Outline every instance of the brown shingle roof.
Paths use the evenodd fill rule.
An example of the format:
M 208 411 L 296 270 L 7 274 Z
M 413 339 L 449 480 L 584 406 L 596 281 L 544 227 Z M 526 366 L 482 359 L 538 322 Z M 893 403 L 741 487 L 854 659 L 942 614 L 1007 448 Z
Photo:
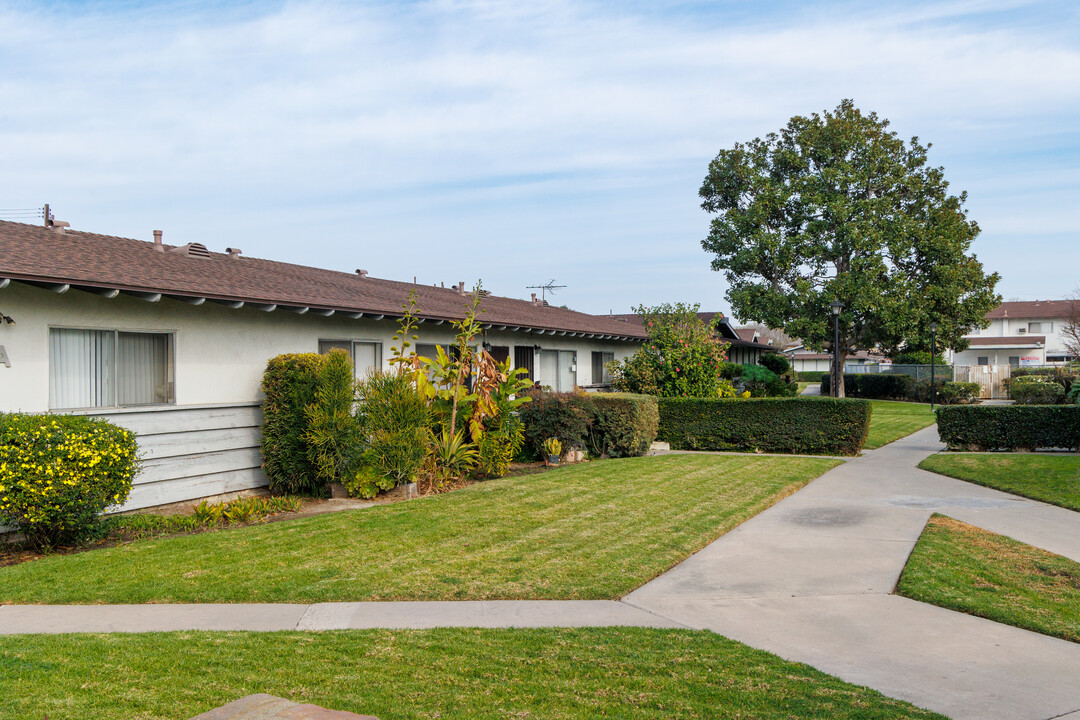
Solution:
M 722 339 L 733 346 L 761 348 L 770 351 L 778 351 L 778 349 L 763 343 L 752 341 L 752 331 L 749 338 L 744 336 L 742 330 L 735 328 L 725 321 L 718 329 Z M 642 324 L 642 316 L 635 313 L 628 314 L 614 314 L 606 316 L 636 326 Z M 722 312 L 697 312 L 698 318 L 708 325 L 712 325 L 717 318 L 726 319 Z
M 454 289 L 437 288 L 249 257 L 231 258 L 226 254 L 210 253 L 210 257 L 190 257 L 176 253 L 156 251 L 152 242 L 69 230 L 61 231 L 40 226 L 0 221 L 0 278 L 96 288 L 115 288 L 125 291 L 161 293 L 168 296 L 194 297 L 347 312 L 400 316 L 409 291 L 417 292 L 417 314 L 424 318 L 450 320 L 463 318 L 468 299 Z M 549 306 L 538 306 L 529 301 L 488 295 L 481 301 L 482 323 L 567 332 L 610 335 L 636 339 L 647 337 L 644 328 L 606 316 L 597 316 Z
M 1024 301 L 1004 302 L 986 314 L 985 319 L 1000 319 L 1004 318 L 1019 319 L 1061 318 L 1067 316 L 1070 303 L 1074 301 L 1066 300 L 1044 300 L 1042 301 Z

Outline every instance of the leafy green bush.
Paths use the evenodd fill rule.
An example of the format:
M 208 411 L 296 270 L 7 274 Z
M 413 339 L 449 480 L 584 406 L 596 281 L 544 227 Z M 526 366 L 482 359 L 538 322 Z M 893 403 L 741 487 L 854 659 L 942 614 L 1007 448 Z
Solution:
M 640 456 L 645 454 L 657 436 L 659 419 L 657 399 L 653 396 L 618 393 L 605 393 L 592 396 L 595 412 L 595 418 L 589 443 L 593 454 L 615 457 Z
M 785 375 L 791 368 L 791 364 L 785 356 L 779 353 L 772 352 L 770 353 L 765 353 L 759 357 L 757 363 L 779 376 Z
M 919 398 L 919 390 L 917 381 L 912 376 L 901 374 L 868 374 L 847 374 L 843 376 L 845 396 L 853 398 L 907 400 L 915 400 Z M 828 396 L 831 392 L 831 377 L 827 374 L 822 377 L 821 384 L 821 393 Z
M 972 402 L 980 396 L 982 386 L 978 383 L 960 382 L 945 382 L 941 386 L 937 394 L 938 401 L 942 404 L 954 405 L 957 404 L 964 404 Z
M 319 494 L 324 491 L 325 483 L 319 479 L 318 469 L 305 436 L 307 432 L 307 408 L 317 400 L 318 372 L 325 356 L 313 353 L 281 355 L 271 359 L 264 374 L 262 388 L 264 393 L 262 439 L 263 466 L 268 478 L 271 491 L 282 494 Z
M 948 365 L 941 350 L 935 354 L 931 364 L 931 352 L 927 351 L 906 351 L 896 355 L 893 359 L 893 363 L 897 365 L 924 365 L 928 366 L 932 364 L 943 366 Z
M 613 387 L 618 391 L 653 395 L 663 397 L 701 397 L 714 398 L 731 391 L 729 384 L 722 381 L 720 374 L 727 346 L 697 315 L 698 306 L 679 304 L 663 304 L 654 308 L 639 307 L 636 311 L 641 315 L 649 336 L 643 346 L 624 362 L 614 361 L 608 365 L 612 369 Z
M 743 371 L 743 365 L 736 363 L 725 361 L 721 363 L 719 372 L 721 379 L 734 380 L 740 377 Z
M 343 349 L 334 349 L 322 357 L 322 361 L 315 371 L 316 385 L 314 401 L 305 408 L 306 431 L 303 437 L 308 446 L 308 452 L 318 478 L 327 485 L 339 481 L 355 464 L 362 447 L 362 436 L 357 419 L 353 414 L 356 397 L 351 356 Z
M 1067 395 L 1066 399 L 1068 403 L 1075 404 L 1080 404 L 1080 383 L 1074 383 L 1071 388 Z
M 822 371 L 799 371 L 795 373 L 795 377 L 798 382 L 803 382 L 820 383 L 830 373 Z
M 407 375 L 398 373 L 374 372 L 358 384 L 358 423 L 366 437 L 366 445 L 370 452 L 364 456 L 382 475 L 393 480 L 393 484 L 415 482 L 433 442 L 430 429 L 433 422 L 432 412 L 428 404 Z
M 534 391 L 527 393 L 532 400 L 520 408 L 518 412 L 524 427 L 525 445 L 537 456 L 541 455 L 543 442 L 550 437 L 557 437 L 566 449 L 585 448 L 596 413 L 595 403 L 592 397 L 571 393 L 558 393 L 542 391 Z
M 1080 406 L 1071 405 L 1049 406 L 998 406 L 970 405 L 966 406 L 948 406 L 937 409 L 937 425 L 940 438 L 950 449 L 983 451 L 1002 450 L 1033 450 L 1048 448 L 1080 449 Z
M 717 400 L 666 398 L 659 400 L 660 425 L 659 439 L 670 443 L 673 449 L 710 450 L 733 450 L 790 453 L 848 455 L 858 454 L 866 440 L 871 412 L 871 404 L 864 400 L 821 398 L 770 398 L 743 400 Z
M 138 466 L 136 437 L 134 433 L 101 420 L 78 416 L 13 414 L 0 414 L 0 524 L 17 527 L 32 547 L 44 548 L 81 543 L 93 535 L 102 512 L 108 508 L 121 505 L 127 500 Z
M 1010 397 L 1019 405 L 1049 405 L 1061 403 L 1065 400 L 1066 390 L 1062 385 L 1047 376 L 1039 375 L 1030 375 L 1013 379 L 1009 389 Z

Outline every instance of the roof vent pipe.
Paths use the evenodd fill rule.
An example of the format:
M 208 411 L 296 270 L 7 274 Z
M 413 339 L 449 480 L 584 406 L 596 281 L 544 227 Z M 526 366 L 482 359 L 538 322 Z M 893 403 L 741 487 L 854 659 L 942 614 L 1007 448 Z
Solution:
M 465 281 L 460 281 L 457 286 L 456 289 L 459 295 L 465 295 Z
M 535 293 L 531 293 L 531 303 L 534 305 L 538 304 L 537 303 L 537 299 Z
M 367 277 L 369 271 L 362 269 L 357 268 L 355 272 L 359 277 L 363 278 Z
M 154 242 L 154 249 L 158 252 L 164 252 L 162 241 L 163 231 L 161 230 L 153 230 Z
M 225 249 L 227 253 L 230 258 L 238 259 L 242 253 L 242 249 L 229 247 Z

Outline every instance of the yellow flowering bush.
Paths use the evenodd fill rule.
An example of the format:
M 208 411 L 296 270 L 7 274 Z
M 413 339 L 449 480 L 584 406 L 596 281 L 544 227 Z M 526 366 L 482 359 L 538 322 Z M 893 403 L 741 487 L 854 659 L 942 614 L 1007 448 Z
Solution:
M 102 420 L 78 416 L 59 416 L 0 413 L 0 524 L 19 528 L 31 546 L 44 548 L 80 543 L 91 536 L 101 513 L 108 508 L 121 505 L 127 500 L 138 466 L 136 434 Z

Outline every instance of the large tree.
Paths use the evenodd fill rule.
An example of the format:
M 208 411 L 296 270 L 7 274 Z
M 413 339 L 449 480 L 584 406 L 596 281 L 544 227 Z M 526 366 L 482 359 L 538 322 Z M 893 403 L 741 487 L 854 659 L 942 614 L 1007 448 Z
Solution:
M 983 316 L 1001 301 L 994 289 L 1000 276 L 987 273 L 969 249 L 980 229 L 963 208 L 967 193 L 951 195 L 941 167 L 927 167 L 927 149 L 915 137 L 906 143 L 874 113 L 864 115 L 847 99 L 831 112 L 793 117 L 782 130 L 720 152 L 712 162 L 700 192 L 703 208 L 714 215 L 704 249 L 714 254 L 712 269 L 724 272 L 730 286 L 727 295 L 735 315 L 781 329 L 815 349 L 833 350 L 833 325 L 829 305 L 838 299 L 844 306 L 840 319 L 840 353 L 843 358 L 862 348 L 894 351 L 906 344 L 921 345 L 931 322 L 937 322 L 939 347 L 964 348 L 963 334 L 987 324 Z

